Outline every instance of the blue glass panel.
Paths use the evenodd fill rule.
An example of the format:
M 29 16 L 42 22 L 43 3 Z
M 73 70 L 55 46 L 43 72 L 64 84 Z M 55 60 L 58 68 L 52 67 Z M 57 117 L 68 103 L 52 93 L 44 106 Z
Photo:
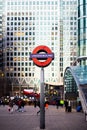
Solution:
M 73 67 L 72 68 L 73 72 L 75 75 L 80 84 L 87 84 L 87 66 L 75 66 Z
M 78 2 L 80 5 L 84 3 L 82 2 L 85 0 L 78 0 Z
M 83 5 L 81 5 L 80 8 L 80 17 L 83 16 Z

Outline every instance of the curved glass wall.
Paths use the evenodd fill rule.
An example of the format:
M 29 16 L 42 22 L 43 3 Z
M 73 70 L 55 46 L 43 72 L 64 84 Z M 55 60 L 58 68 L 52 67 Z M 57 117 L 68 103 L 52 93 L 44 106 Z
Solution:
M 71 67 L 73 74 L 74 76 L 75 74 L 75 77 L 79 85 L 83 84 L 87 84 L 87 66 L 73 66 L 75 67 Z
M 64 77 L 65 89 L 66 92 L 72 92 L 76 93 L 77 91 L 77 86 L 73 76 L 71 72 L 69 72 L 71 71 L 67 69 Z
M 87 0 L 78 0 L 78 42 L 79 54 L 77 55 L 82 56 L 83 56 L 87 55 L 87 17 L 86 19 L 87 15 Z
M 80 86 L 85 86 L 83 85 L 87 84 L 87 65 L 83 65 L 85 66 L 77 66 L 67 67 L 64 75 L 64 80 L 65 92 L 66 96 L 68 92 L 69 93 L 68 95 L 69 97 L 70 93 L 78 94 L 78 91 Z

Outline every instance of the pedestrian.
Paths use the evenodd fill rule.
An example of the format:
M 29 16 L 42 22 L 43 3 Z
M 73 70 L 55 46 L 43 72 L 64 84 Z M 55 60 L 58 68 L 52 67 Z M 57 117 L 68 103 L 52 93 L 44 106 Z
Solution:
M 37 101 L 37 105 L 39 108 L 39 110 L 37 112 L 37 116 L 40 112 L 40 100 Z
M 34 101 L 34 106 L 36 109 L 37 103 L 36 98 Z
M 11 114 L 13 113 L 13 100 L 9 100 L 9 105 L 8 109 Z
M 63 107 L 64 105 L 64 100 L 62 99 L 60 99 L 60 106 Z
M 18 100 L 14 103 L 17 105 L 17 109 L 14 111 L 18 111 L 21 112 L 21 104 L 22 100 L 20 99 L 16 99 Z
M 71 112 L 72 111 L 71 102 L 69 99 L 68 104 L 68 112 Z
M 81 112 L 82 110 L 82 106 L 80 101 L 79 100 L 78 107 L 77 105 L 76 110 L 77 112 Z
M 64 105 L 65 103 L 65 111 L 68 112 L 68 100 L 65 100 Z
M 25 102 L 22 98 L 21 103 L 21 112 L 22 112 L 26 111 L 24 110 Z
M 58 98 L 56 101 L 56 108 L 58 109 L 60 104 L 60 100 Z
M 49 104 L 47 100 L 45 103 L 45 108 L 48 109 Z

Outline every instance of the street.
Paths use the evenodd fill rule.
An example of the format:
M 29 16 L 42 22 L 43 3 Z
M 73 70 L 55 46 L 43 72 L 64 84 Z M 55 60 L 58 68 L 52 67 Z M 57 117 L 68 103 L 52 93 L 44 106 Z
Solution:
M 0 106 L 0 130 L 40 130 L 40 115 L 37 115 L 37 112 L 39 108 L 38 107 L 34 108 L 34 106 L 25 106 L 25 112 L 21 112 L 15 111 L 17 108 L 18 107 L 14 106 L 14 110 L 13 114 L 9 113 L 8 108 L 8 106 Z M 68 112 L 66 113 L 64 108 L 61 108 L 61 106 L 58 110 L 56 107 L 57 106 L 52 106 L 50 105 L 48 109 L 45 110 L 45 129 L 48 130 L 87 130 L 87 121 L 86 123 L 84 113 L 80 112 L 76 112 L 74 109 L 72 112 Z

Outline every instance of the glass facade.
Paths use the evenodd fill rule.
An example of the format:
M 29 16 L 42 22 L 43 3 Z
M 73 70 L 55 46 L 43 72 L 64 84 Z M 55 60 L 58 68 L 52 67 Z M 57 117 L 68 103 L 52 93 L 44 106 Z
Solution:
M 69 95 L 71 93 L 78 94 L 78 91 L 82 91 L 84 87 L 85 90 L 87 90 L 87 65 L 84 63 L 87 63 L 87 57 L 81 57 L 76 60 L 76 64 L 73 65 L 75 66 L 67 67 L 64 75 L 64 81 L 65 91 L 65 95 L 69 94 L 68 95 L 69 97 L 71 95 Z
M 86 56 L 87 54 L 87 0 L 78 0 L 78 50 L 79 48 L 78 52 L 78 56 Z
M 65 82 L 65 89 L 66 93 L 76 93 L 77 91 L 77 86 L 73 76 L 71 72 L 69 72 L 71 71 L 67 69 L 67 72 L 66 70 L 64 78 Z
M 66 72 L 66 75 L 68 74 L 68 75 L 72 75 L 72 76 L 67 76 L 70 80 L 71 81 L 71 77 L 74 77 L 75 76 L 75 77 L 78 83 L 78 84 L 82 85 L 81 84 L 86 84 L 87 83 L 87 66 L 74 66 L 74 67 L 71 67 L 72 73 L 71 74 L 69 70 Z M 73 76 L 73 75 L 75 75 Z M 72 74 L 73 73 L 73 74 Z M 66 77 L 66 76 L 65 76 Z
M 87 0 L 78 0 L 78 56 L 81 56 L 76 60 L 75 64 L 72 65 L 74 66 L 67 67 L 64 75 L 65 92 L 66 94 L 69 93 L 74 93 L 72 92 L 77 93 L 78 91 L 80 99 L 82 103 L 82 105 L 85 104 L 85 101 L 87 101 L 87 17 L 86 19 L 87 15 Z M 83 100 L 84 98 L 84 103 L 83 104 Z

